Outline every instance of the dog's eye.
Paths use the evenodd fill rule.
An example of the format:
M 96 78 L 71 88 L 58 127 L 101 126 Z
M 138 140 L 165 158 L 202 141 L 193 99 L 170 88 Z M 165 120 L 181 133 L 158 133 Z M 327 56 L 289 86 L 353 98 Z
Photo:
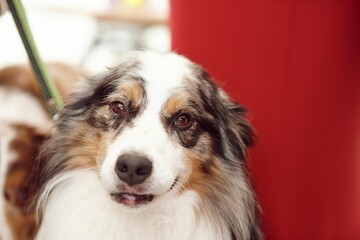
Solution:
M 176 126 L 180 128 L 184 128 L 190 125 L 191 121 L 192 121 L 191 116 L 185 113 L 184 113 L 180 115 L 179 115 L 176 120 L 175 123 Z
M 116 101 L 117 102 L 113 102 L 111 106 L 112 111 L 118 115 L 124 115 L 126 113 L 126 109 L 124 104 L 122 102 Z

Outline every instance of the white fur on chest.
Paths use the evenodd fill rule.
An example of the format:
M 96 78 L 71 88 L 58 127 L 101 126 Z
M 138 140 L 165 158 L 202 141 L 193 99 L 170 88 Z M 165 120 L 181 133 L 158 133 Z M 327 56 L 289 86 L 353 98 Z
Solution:
M 52 194 L 46 205 L 43 221 L 37 237 L 38 240 L 49 239 L 54 240 L 58 239 L 77 240 L 85 239 L 90 240 L 108 239 L 125 240 L 129 239 L 136 240 L 141 240 L 145 239 L 150 240 L 176 240 L 199 239 L 213 240 L 228 239 L 221 236 L 221 227 L 210 219 L 207 219 L 200 215 L 196 210 L 200 201 L 197 194 L 191 190 L 178 195 L 174 192 L 173 194 L 169 194 L 161 199 L 157 199 L 158 203 L 145 209 L 126 209 L 111 200 L 109 195 L 104 189 L 96 173 L 90 170 L 78 170 L 63 175 L 58 178 L 51 181 L 48 186 L 58 184 Z

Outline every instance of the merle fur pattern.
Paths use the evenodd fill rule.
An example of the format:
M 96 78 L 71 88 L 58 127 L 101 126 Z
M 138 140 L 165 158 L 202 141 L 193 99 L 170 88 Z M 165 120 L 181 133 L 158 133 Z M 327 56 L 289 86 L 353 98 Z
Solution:
M 216 181 L 210 180 L 205 182 L 204 187 L 207 193 L 200 210 L 203 214 L 216 219 L 220 217 L 231 233 L 232 239 L 241 240 L 257 240 L 262 238 L 258 220 L 258 206 L 256 202 L 255 195 L 251 189 L 245 160 L 247 149 L 253 142 L 254 132 L 245 117 L 246 112 L 245 108 L 231 101 L 227 95 L 216 85 L 202 68 L 190 62 L 189 66 L 192 70 L 192 79 L 196 79 L 195 84 L 189 79 L 184 81 L 189 81 L 188 87 L 197 97 L 192 104 L 198 112 L 196 119 L 197 127 L 187 136 L 177 135 L 185 148 L 194 148 L 197 143 L 197 136 L 203 132 L 209 133 L 214 143 L 214 152 L 222 173 Z M 136 74 L 137 69 L 141 68 L 141 63 L 134 59 L 109 70 L 104 74 L 89 78 L 77 91 L 72 94 L 59 115 L 53 135 L 42 148 L 41 152 L 29 181 L 30 188 L 29 199 L 33 201 L 33 211 L 35 211 L 37 199 L 42 191 L 44 185 L 56 175 L 69 170 L 66 163 L 74 157 L 69 149 L 74 148 L 74 140 L 69 138 L 80 124 L 88 124 L 95 128 L 100 128 L 106 131 L 115 131 L 121 124 L 110 126 L 106 124 L 106 120 L 95 119 L 92 113 L 116 87 L 116 83 L 127 77 L 131 77 L 144 84 L 144 80 Z M 78 141 L 77 147 L 81 147 L 82 141 Z M 41 208 L 39 214 L 39 223 L 41 223 Z M 140 112 L 139 108 L 134 112 Z M 166 125 L 166 118 L 163 125 Z

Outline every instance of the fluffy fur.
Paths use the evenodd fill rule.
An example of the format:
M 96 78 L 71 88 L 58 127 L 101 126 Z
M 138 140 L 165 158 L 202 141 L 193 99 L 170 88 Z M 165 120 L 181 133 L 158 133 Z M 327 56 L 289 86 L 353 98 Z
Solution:
M 245 159 L 247 147 L 252 143 L 253 132 L 245 117 L 244 108 L 232 102 L 224 92 L 212 82 L 204 70 L 185 58 L 175 54 L 162 54 L 146 52 L 128 54 L 119 65 L 100 75 L 83 82 L 67 102 L 56 123 L 56 132 L 44 145 L 28 183 L 29 199 L 35 199 L 33 206 L 39 220 L 39 227 L 36 239 L 88 239 L 146 239 L 153 240 L 178 239 L 236 240 L 261 239 L 256 216 L 257 204 L 247 176 Z M 119 178 L 116 168 L 120 157 L 129 154 L 140 156 L 151 162 L 152 168 L 151 174 L 143 181 L 137 184 L 128 184 Z

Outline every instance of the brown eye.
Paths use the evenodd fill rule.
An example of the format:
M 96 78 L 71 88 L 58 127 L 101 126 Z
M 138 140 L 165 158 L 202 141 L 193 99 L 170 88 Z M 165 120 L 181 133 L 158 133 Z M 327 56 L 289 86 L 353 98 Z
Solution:
M 124 104 L 122 102 L 116 101 L 117 102 L 113 102 L 111 107 L 113 112 L 117 114 L 118 115 L 124 115 L 126 113 L 126 109 Z
M 180 128 L 184 128 L 188 126 L 189 126 L 190 122 L 191 124 L 191 119 L 190 115 L 184 113 L 179 116 L 178 117 L 175 122 L 175 125 Z

